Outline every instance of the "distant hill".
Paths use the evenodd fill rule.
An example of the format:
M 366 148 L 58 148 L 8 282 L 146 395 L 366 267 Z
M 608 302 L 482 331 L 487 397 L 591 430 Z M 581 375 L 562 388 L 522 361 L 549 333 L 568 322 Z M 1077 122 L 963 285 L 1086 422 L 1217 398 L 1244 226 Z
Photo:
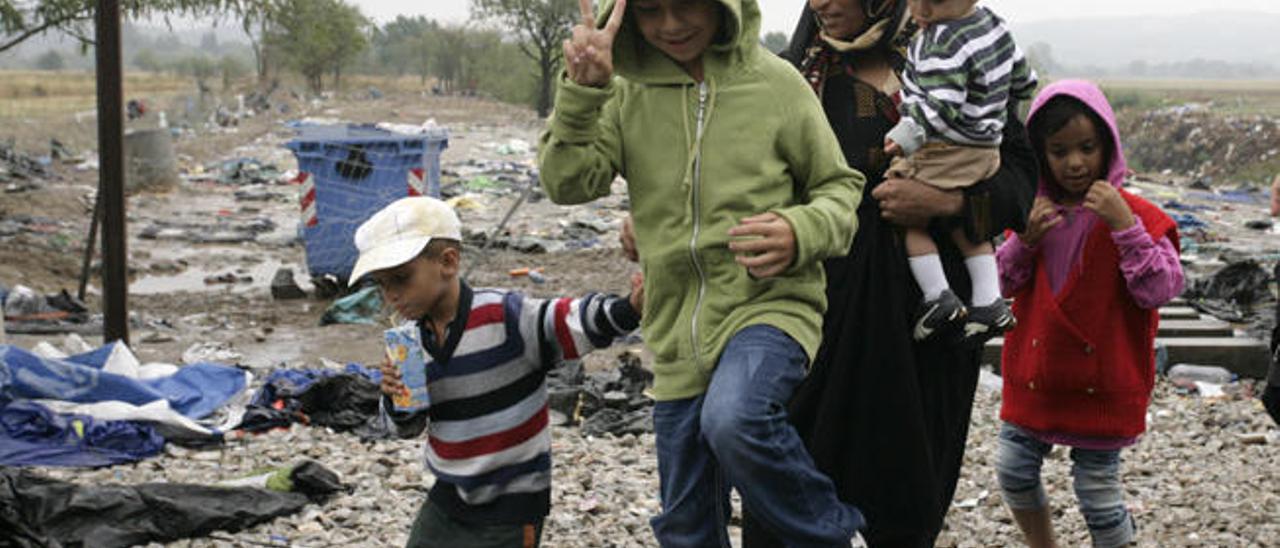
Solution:
M 1088 17 L 1022 23 L 1010 21 L 1015 37 L 1030 52 L 1037 43 L 1049 44 L 1053 62 L 1069 72 L 1097 72 L 1099 68 L 1106 73 L 1144 76 L 1135 72 L 1150 72 L 1162 66 L 1166 72 L 1213 72 L 1214 65 L 1220 71 L 1225 64 L 1237 68 L 1237 77 L 1280 77 L 1280 42 L 1276 29 L 1280 29 L 1280 13 L 1237 12 L 1207 12 L 1193 15 L 1124 17 Z M 1195 76 L 1195 74 L 1144 74 L 1151 76 Z

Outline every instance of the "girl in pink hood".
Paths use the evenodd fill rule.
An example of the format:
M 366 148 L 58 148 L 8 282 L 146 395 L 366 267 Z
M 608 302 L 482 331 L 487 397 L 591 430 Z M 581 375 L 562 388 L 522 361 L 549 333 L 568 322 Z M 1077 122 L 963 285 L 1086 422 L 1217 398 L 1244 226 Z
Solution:
M 1003 295 L 1015 298 L 1014 313 L 1019 323 L 1005 338 L 1002 363 L 1004 381 L 997 471 L 1004 498 L 1029 544 L 1034 547 L 1055 546 L 1050 514 L 1040 476 L 1042 460 L 1055 444 L 1071 446 L 1073 487 L 1095 546 L 1122 546 L 1134 542 L 1135 523 L 1125 506 L 1119 471 L 1121 449 L 1134 444 L 1145 429 L 1145 416 L 1154 382 L 1153 344 L 1158 322 L 1158 308 L 1181 292 L 1183 285 L 1175 223 L 1153 204 L 1121 188 L 1127 170 L 1112 109 L 1099 87 L 1086 81 L 1062 81 L 1046 87 L 1034 101 L 1028 120 L 1029 133 L 1041 167 L 1040 187 L 1024 232 L 1011 236 L 997 251 Z

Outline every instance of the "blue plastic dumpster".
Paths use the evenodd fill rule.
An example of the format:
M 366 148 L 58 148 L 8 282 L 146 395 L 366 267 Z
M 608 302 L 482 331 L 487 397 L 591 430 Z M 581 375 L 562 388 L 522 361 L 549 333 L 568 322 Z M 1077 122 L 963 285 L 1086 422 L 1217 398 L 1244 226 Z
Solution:
M 448 145 L 447 131 L 439 129 L 420 134 L 400 134 L 367 125 L 300 126 L 298 137 L 284 145 L 297 157 L 299 172 L 301 220 L 308 270 L 313 279 L 332 274 L 345 284 L 357 258 L 353 237 L 358 226 L 387 204 L 405 196 L 420 195 L 440 196 L 440 154 Z

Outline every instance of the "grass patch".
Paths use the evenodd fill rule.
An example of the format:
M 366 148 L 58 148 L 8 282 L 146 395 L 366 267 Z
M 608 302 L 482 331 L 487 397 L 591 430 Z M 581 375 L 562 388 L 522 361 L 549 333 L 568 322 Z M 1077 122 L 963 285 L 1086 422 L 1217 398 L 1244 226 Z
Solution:
M 1280 81 L 1233 81 L 1147 80 L 1103 80 L 1099 82 L 1116 111 L 1133 109 L 1146 110 L 1189 103 L 1213 103 L 1213 112 L 1228 115 L 1244 116 L 1251 115 L 1273 115 L 1280 110 Z

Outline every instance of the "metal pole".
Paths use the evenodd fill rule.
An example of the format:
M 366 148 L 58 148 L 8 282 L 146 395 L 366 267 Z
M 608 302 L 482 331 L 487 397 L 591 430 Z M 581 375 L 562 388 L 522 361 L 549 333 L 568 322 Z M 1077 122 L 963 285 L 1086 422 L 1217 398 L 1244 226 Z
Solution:
M 127 266 L 125 200 L 124 132 L 123 98 L 121 48 L 121 17 L 120 0 L 98 0 L 97 5 L 95 41 L 97 83 L 98 139 L 100 162 L 100 187 L 102 195 L 103 215 L 102 234 L 104 293 L 104 342 L 120 340 L 128 345 Z
M 78 288 L 77 297 L 79 301 L 84 301 L 86 294 L 88 279 L 90 275 L 91 262 L 97 243 L 98 230 L 101 216 L 101 212 L 103 200 L 103 193 L 100 186 L 96 195 L 94 208 L 93 209 L 89 234 L 85 244 L 85 249 L 82 266 L 82 270 Z
M 530 172 L 528 184 L 521 192 L 517 199 L 508 210 L 503 218 L 497 226 L 492 230 L 479 249 L 474 260 L 465 272 L 463 276 L 463 280 L 469 281 L 471 274 L 479 263 L 487 258 L 487 251 L 492 241 L 498 236 L 517 210 L 529 197 L 533 193 L 533 189 L 539 185 L 538 177 L 536 172 Z

